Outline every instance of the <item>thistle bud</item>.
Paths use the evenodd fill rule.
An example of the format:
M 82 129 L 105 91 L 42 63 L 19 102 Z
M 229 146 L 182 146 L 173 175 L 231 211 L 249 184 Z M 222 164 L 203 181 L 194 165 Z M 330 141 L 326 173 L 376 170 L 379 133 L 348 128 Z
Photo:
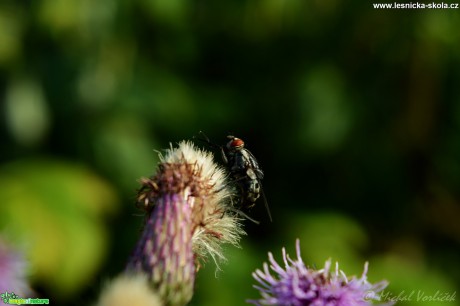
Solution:
M 160 155 L 160 163 L 155 175 L 141 180 L 142 185 L 138 194 L 138 203 L 146 211 L 146 219 L 141 236 L 127 266 L 127 273 L 140 273 L 145 274 L 151 286 L 158 294 L 165 305 L 184 305 L 192 298 L 194 286 L 195 274 L 199 267 L 209 255 L 216 261 L 225 259 L 220 247 L 224 243 L 238 245 L 240 235 L 244 233 L 241 228 L 237 216 L 229 208 L 232 194 L 225 179 L 226 175 L 223 169 L 214 164 L 212 154 L 197 149 L 190 143 L 182 141 L 177 149 L 170 148 L 165 157 Z

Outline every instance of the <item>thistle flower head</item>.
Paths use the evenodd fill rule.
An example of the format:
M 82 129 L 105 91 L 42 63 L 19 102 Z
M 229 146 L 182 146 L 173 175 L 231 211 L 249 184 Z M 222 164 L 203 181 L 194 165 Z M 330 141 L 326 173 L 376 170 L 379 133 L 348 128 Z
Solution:
M 214 260 L 225 259 L 221 250 L 221 244 L 226 243 L 237 245 L 240 237 L 243 232 L 236 216 L 227 209 L 231 196 L 231 192 L 227 187 L 225 171 L 214 164 L 212 154 L 196 149 L 190 142 L 181 142 L 178 148 L 170 148 L 165 156 L 160 155 L 160 162 L 156 175 L 141 180 L 142 185 L 138 195 L 138 202 L 146 211 L 146 219 L 142 235 L 128 264 L 127 270 L 144 273 L 167 305 L 183 305 L 192 298 L 195 273 L 199 264 L 199 260 L 203 261 L 209 254 Z
M 26 279 L 28 266 L 27 263 L 22 255 L 19 251 L 15 250 L 0 237 L 0 293 L 13 292 L 17 295 L 21 295 L 25 296 L 31 294 L 31 290 L 28 284 Z
M 363 274 L 359 279 L 355 276 L 348 278 L 343 271 L 339 270 L 337 263 L 334 271 L 331 271 L 331 264 L 330 260 L 326 261 L 325 267 L 320 270 L 316 270 L 306 267 L 301 258 L 300 253 L 300 244 L 298 239 L 296 242 L 297 260 L 292 260 L 286 253 L 285 248 L 282 249 L 283 259 L 285 267 L 281 267 L 274 259 L 272 253 L 269 253 L 270 269 L 278 275 L 274 277 L 270 272 L 268 264 L 264 263 L 263 270 L 256 270 L 252 275 L 260 284 L 253 286 L 260 291 L 262 298 L 258 300 L 248 300 L 248 302 L 257 305 L 289 305 L 298 306 L 302 305 L 323 306 L 360 306 L 373 305 L 373 302 L 378 300 L 377 293 L 381 291 L 389 284 L 385 281 L 375 284 L 368 283 L 366 275 L 368 267 L 366 262 Z
M 124 306 L 128 305 L 145 306 L 160 306 L 164 305 L 159 297 L 150 288 L 146 279 L 145 275 L 137 274 L 135 275 L 121 275 L 109 283 L 106 284 L 102 291 L 96 306 Z

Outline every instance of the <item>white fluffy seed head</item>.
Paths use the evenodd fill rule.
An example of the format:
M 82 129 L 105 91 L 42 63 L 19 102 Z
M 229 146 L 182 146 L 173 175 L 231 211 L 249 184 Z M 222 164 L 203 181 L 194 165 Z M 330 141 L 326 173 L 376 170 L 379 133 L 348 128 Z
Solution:
M 225 170 L 214 162 L 213 154 L 195 147 L 194 144 L 188 141 L 183 141 L 179 143 L 178 149 L 171 146 L 164 157 L 160 153 L 160 160 L 162 163 L 173 164 L 179 164 L 183 163 L 195 165 L 193 170 L 198 177 L 198 179 L 205 183 L 208 188 L 207 192 L 219 202 L 227 201 L 231 197 L 232 192 L 226 180 L 227 175 Z

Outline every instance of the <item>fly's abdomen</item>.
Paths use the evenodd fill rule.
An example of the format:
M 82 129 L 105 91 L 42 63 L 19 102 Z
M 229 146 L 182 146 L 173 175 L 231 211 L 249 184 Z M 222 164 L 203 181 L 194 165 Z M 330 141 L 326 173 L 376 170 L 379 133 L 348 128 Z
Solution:
M 245 193 L 244 195 L 246 204 L 244 205 L 250 208 L 254 206 L 256 201 L 260 196 L 261 193 L 260 188 L 261 188 L 259 183 L 257 179 L 253 180 L 254 179 L 249 179 L 245 181 L 245 189 L 244 187 Z

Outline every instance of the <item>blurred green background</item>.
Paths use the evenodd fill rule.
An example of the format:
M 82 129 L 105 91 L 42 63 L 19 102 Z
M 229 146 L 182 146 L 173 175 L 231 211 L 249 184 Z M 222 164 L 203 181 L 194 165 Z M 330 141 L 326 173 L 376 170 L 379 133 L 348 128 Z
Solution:
M 391 294 L 416 295 L 399 305 L 420 305 L 417 294 L 454 293 L 460 282 L 460 91 L 460 18 L 458 10 L 374 10 L 371 2 L 327 0 L 187 1 L 42 0 L 0 2 L 0 95 L 1 103 L 0 232 L 24 250 L 31 263 L 31 282 L 36 292 L 56 305 L 86 305 L 95 301 L 104 282 L 121 272 L 138 236 L 143 218 L 133 205 L 139 177 L 152 174 L 158 160 L 156 151 L 204 131 L 215 143 L 225 143 L 228 132 L 243 138 L 265 172 L 264 188 L 274 219 L 270 224 L 261 202 L 249 214 L 262 222 L 261 226 L 247 222 L 241 249 L 227 247 L 228 261 L 217 274 L 211 261 L 199 272 L 193 305 L 243 305 L 246 298 L 258 298 L 250 272 L 261 267 L 271 250 L 279 260 L 283 245 L 294 258 L 295 239 L 300 237 L 304 262 L 320 268 L 328 258 L 339 262 L 346 274 L 361 274 L 364 262 L 370 260 L 370 281 L 389 280 Z M 424 301 L 423 305 L 459 305 L 458 296 L 454 302 Z

